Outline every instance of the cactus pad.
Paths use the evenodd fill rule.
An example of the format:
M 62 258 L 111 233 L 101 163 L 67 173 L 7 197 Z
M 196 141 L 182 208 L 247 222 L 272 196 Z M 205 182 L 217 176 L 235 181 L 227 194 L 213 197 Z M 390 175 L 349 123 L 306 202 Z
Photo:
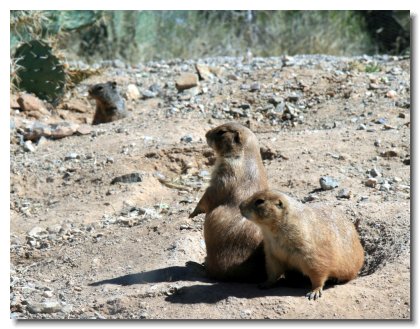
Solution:
M 57 57 L 53 54 L 52 47 L 46 43 L 38 40 L 31 40 L 17 48 L 14 59 L 20 67 L 17 73 L 18 78 L 17 87 L 31 93 L 42 99 L 54 104 L 60 99 L 64 92 L 66 83 L 66 75 L 63 65 Z

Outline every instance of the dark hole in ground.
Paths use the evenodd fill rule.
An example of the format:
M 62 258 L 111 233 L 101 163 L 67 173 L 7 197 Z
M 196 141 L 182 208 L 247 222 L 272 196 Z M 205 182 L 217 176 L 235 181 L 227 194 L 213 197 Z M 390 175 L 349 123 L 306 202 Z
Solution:
M 363 222 L 358 226 L 358 230 L 362 245 L 365 251 L 365 262 L 359 274 L 361 276 L 369 275 L 373 273 L 384 266 L 388 263 L 393 261 L 401 255 L 403 251 L 407 250 L 410 246 L 410 239 L 409 230 L 402 230 L 396 227 L 392 227 L 374 221 L 370 222 Z

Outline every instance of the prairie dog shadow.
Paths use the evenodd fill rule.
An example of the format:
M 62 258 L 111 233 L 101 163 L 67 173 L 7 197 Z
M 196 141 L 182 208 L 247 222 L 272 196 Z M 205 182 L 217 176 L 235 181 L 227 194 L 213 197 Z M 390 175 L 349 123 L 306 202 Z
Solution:
M 209 303 L 216 303 L 229 297 L 244 298 L 254 298 L 270 296 L 287 296 L 304 297 L 311 287 L 310 279 L 297 272 L 293 272 L 287 279 L 281 278 L 272 289 L 260 289 L 257 284 L 251 283 L 223 282 L 216 281 L 207 277 L 203 265 L 193 262 L 187 262 L 185 266 L 174 266 L 122 276 L 90 283 L 89 286 L 98 286 L 106 284 L 110 284 L 126 286 L 130 285 L 139 284 L 184 281 L 198 281 L 203 283 L 201 284 L 187 285 L 177 289 L 176 292 L 166 297 L 165 300 L 171 303 L 186 304 Z M 327 289 L 332 286 L 330 282 L 323 289 Z
M 89 286 L 97 286 L 105 284 L 112 284 L 125 286 L 129 285 L 164 282 L 185 281 L 198 281 L 213 282 L 206 277 L 205 271 L 203 266 L 194 262 L 187 262 L 185 266 L 172 266 L 164 268 L 127 275 L 95 282 L 89 284 Z

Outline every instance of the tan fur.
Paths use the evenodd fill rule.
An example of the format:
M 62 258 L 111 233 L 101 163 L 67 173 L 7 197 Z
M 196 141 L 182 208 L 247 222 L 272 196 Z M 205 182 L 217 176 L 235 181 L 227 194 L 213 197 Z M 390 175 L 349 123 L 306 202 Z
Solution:
M 280 192 L 265 190 L 256 193 L 240 205 L 241 214 L 260 227 L 264 237 L 264 247 L 266 259 L 266 267 L 268 278 L 264 286 L 269 287 L 275 283 L 287 269 L 297 269 L 310 278 L 312 285 L 312 291 L 308 293 L 307 297 L 316 299 L 321 296 L 325 281 L 329 278 L 334 278 L 341 282 L 345 282 L 354 279 L 363 265 L 364 261 L 364 252 L 354 225 L 341 214 L 324 205 L 305 205 Z
M 261 159 L 259 145 L 256 137 L 248 128 L 236 123 L 229 123 L 217 127 L 207 132 L 206 137 L 208 145 L 216 152 L 216 161 L 209 186 L 190 217 L 193 217 L 201 213 L 206 213 L 204 228 L 204 235 L 207 253 L 205 264 L 208 274 L 212 277 L 223 280 L 229 280 L 254 282 L 265 280 L 265 271 L 261 272 L 260 267 L 264 265 L 264 257 L 261 231 L 256 226 L 242 217 L 239 208 L 239 204 L 255 192 L 268 187 L 266 173 Z

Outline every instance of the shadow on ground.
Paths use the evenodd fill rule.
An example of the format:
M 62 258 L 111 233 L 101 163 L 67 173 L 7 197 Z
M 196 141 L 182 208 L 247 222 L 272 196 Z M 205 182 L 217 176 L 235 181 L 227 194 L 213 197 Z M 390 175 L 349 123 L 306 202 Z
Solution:
M 179 289 L 173 294 L 164 298 L 168 302 L 178 304 L 194 304 L 203 303 L 212 304 L 232 297 L 244 299 L 243 298 L 248 299 L 271 296 L 287 296 L 304 297 L 308 289 L 298 288 L 284 287 L 281 283 L 270 289 L 260 289 L 254 284 L 223 282 L 215 282 L 217 283 L 207 285 L 203 284 L 199 284 L 190 286 L 185 286 Z
M 111 284 L 127 286 L 128 285 L 152 283 L 182 281 L 196 281 L 213 282 L 206 277 L 204 267 L 198 263 L 192 262 L 187 262 L 185 266 L 173 266 L 149 271 L 126 275 L 114 278 L 91 283 L 88 286 L 97 286 L 105 284 Z
M 125 286 L 129 285 L 153 283 L 167 282 L 188 281 L 201 282 L 202 284 L 187 285 L 176 289 L 174 293 L 164 299 L 167 301 L 180 304 L 215 303 L 230 297 L 243 298 L 247 299 L 270 296 L 287 296 L 304 297 L 311 287 L 310 280 L 298 273 L 295 273 L 287 279 L 280 279 L 276 285 L 270 289 L 261 289 L 255 284 L 228 282 L 220 282 L 212 280 L 206 277 L 204 269 L 200 264 L 189 262 L 184 266 L 173 266 L 144 272 L 126 275 L 114 278 L 91 283 L 90 286 L 98 286 L 106 284 L 112 284 Z M 323 287 L 327 289 L 333 286 L 332 282 Z

